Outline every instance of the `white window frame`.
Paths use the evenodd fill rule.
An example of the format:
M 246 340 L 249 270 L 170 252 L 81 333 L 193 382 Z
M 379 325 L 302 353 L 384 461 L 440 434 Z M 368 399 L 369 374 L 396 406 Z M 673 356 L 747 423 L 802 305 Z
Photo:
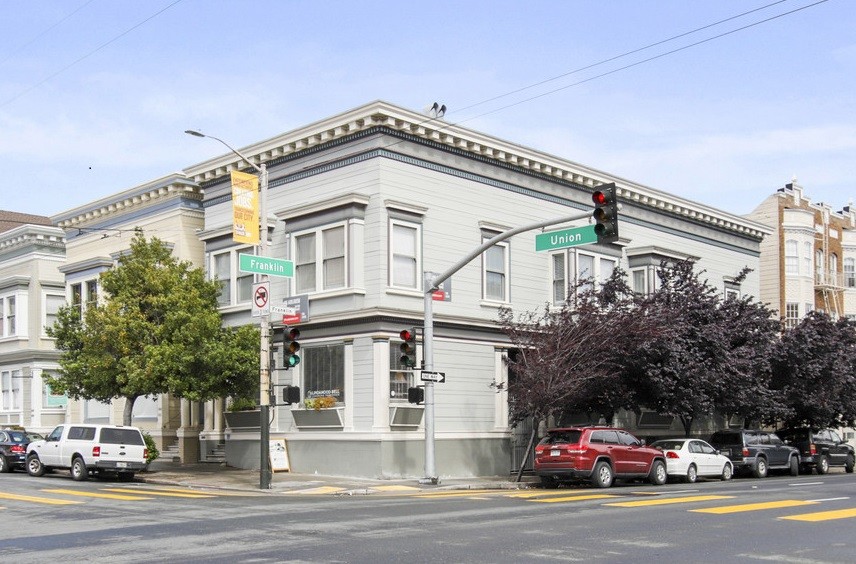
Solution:
M 237 247 L 223 250 L 209 252 L 209 278 L 228 282 L 222 287 L 218 297 L 218 307 L 225 308 L 236 306 L 245 306 L 251 303 L 252 297 L 252 286 L 254 279 L 254 274 L 240 271 L 239 254 L 255 254 L 253 247 Z M 228 256 L 229 264 L 228 280 L 220 275 L 216 266 L 218 257 Z M 240 299 L 239 282 L 249 281 L 250 286 L 245 299 Z M 228 289 L 228 299 L 224 299 L 223 295 Z
M 408 388 L 415 386 L 415 373 L 413 369 L 404 366 L 399 362 L 402 355 L 400 348 L 403 342 L 394 340 L 389 342 L 389 361 L 390 371 L 389 384 L 390 402 L 401 403 L 407 403 L 408 399 Z M 417 346 L 416 355 L 414 359 L 418 366 L 421 359 L 419 356 L 419 346 Z
M 0 296 L 0 338 L 5 337 L 13 337 L 18 335 L 18 305 L 20 301 L 16 293 L 12 292 Z
M 291 237 L 291 256 L 294 257 L 295 275 L 292 282 L 295 294 L 320 294 L 326 292 L 335 292 L 350 288 L 352 283 L 350 273 L 350 233 L 348 221 L 340 221 L 293 233 Z M 310 234 L 314 234 L 314 257 L 315 279 L 313 288 L 298 288 L 298 279 L 297 272 L 302 263 L 298 264 L 297 247 L 298 239 Z M 324 233 L 334 229 L 342 229 L 343 234 L 342 255 L 326 256 L 325 241 Z M 342 257 L 342 285 L 329 286 L 325 267 L 328 260 Z
M 813 277 L 813 259 L 812 257 L 814 249 L 814 244 L 810 241 L 803 241 L 803 257 L 802 255 L 803 270 L 802 275 L 809 277 Z
M 549 253 L 550 282 L 550 299 L 553 306 L 560 306 L 568 300 L 569 286 L 569 266 L 570 258 L 566 249 L 559 252 Z M 557 259 L 561 259 L 561 265 L 557 265 Z M 561 273 L 561 279 L 556 275 Z
M 422 286 L 422 225 L 416 222 L 406 221 L 395 218 L 390 218 L 389 222 L 388 237 L 388 283 L 391 288 L 395 288 L 420 290 Z M 412 229 L 415 233 L 413 256 L 399 252 L 400 250 L 395 248 L 395 234 L 396 228 Z M 408 284 L 396 279 L 396 270 L 395 266 L 397 257 L 405 257 L 413 261 L 415 270 L 414 275 L 414 284 Z
M 53 326 L 57 319 L 58 311 L 67 304 L 67 299 L 65 294 L 58 292 L 43 292 L 42 297 L 42 318 L 41 322 L 42 330 L 42 335 L 47 335 L 46 329 Z M 58 299 L 55 310 L 53 312 L 49 306 L 52 298 Z
M 506 240 L 495 244 L 488 249 L 482 254 L 481 267 L 482 289 L 482 300 L 491 303 L 498 303 L 505 304 L 510 303 L 510 245 Z M 500 297 L 488 296 L 488 252 L 496 252 L 497 249 L 501 249 L 503 254 L 503 272 L 501 272 L 503 277 L 502 286 L 503 296 Z M 482 243 L 490 240 L 493 236 L 487 237 L 483 236 Z
M 799 322 L 799 304 L 795 302 L 787 302 L 785 305 L 785 326 L 788 328 L 793 328 L 797 326 Z
M 578 250 L 574 250 L 573 273 L 573 279 L 575 284 L 581 279 L 592 278 L 596 288 L 605 281 L 618 266 L 618 258 L 608 255 L 597 253 Z M 592 272 L 581 276 L 580 267 L 580 257 L 590 258 L 592 263 Z M 612 266 L 610 272 L 606 274 L 603 268 L 604 263 L 608 263 Z M 580 291 L 584 291 L 590 287 L 587 285 L 578 287 Z
M 797 240 L 791 239 L 785 240 L 785 273 L 788 275 L 799 275 L 799 267 L 798 244 Z
M 856 259 L 847 256 L 843 261 L 844 286 L 847 288 L 856 288 Z
M 22 392 L 21 388 L 22 382 L 22 378 L 21 369 L 12 369 L 0 371 L 0 411 L 9 412 L 20 411 L 22 408 Z

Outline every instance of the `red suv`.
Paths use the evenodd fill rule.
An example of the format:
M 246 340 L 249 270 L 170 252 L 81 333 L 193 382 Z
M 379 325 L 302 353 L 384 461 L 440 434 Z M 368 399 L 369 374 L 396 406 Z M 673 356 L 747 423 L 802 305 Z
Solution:
M 559 482 L 590 480 L 594 486 L 604 488 L 611 486 L 615 479 L 633 479 L 646 478 L 654 485 L 666 484 L 667 477 L 666 464 L 663 451 L 645 446 L 642 441 L 626 431 L 610 427 L 587 427 L 552 428 L 535 448 L 534 470 L 545 487 L 556 487 Z

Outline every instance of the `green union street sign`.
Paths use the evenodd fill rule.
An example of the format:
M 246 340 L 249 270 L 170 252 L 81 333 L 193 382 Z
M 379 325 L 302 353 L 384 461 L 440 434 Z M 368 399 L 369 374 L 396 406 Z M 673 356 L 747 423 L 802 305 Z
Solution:
M 293 261 L 273 258 L 263 257 L 247 254 L 239 254 L 239 271 L 266 274 L 272 276 L 293 277 L 294 269 Z
M 598 241 L 593 225 L 587 225 L 587 226 L 537 234 L 535 240 L 536 246 L 535 251 L 541 251 L 550 250 L 595 243 Z

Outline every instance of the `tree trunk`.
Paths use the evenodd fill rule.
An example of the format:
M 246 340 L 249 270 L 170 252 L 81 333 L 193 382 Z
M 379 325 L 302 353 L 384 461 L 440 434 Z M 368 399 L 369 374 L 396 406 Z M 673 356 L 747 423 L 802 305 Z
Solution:
M 691 430 L 694 419 L 693 417 L 687 417 L 681 416 L 680 419 L 685 433 L 685 437 L 690 437 Z
M 131 397 L 126 397 L 126 401 L 123 412 L 123 420 L 122 424 L 126 426 L 131 426 L 132 420 L 133 407 L 136 400 L 137 396 Z
M 525 454 L 521 462 L 517 475 L 516 482 L 520 482 L 522 478 L 523 471 L 533 446 L 534 441 L 537 435 L 538 425 L 533 424 L 532 432 L 526 449 Z

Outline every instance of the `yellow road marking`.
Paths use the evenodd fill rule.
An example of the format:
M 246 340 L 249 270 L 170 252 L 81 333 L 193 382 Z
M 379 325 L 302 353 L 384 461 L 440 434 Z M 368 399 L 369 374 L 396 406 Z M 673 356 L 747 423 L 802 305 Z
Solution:
M 609 503 L 603 505 L 621 507 L 635 507 L 652 506 L 672 504 L 685 503 L 714 500 L 727 499 L 733 498 L 735 496 L 707 495 L 695 496 L 669 498 L 662 498 L 623 502 Z
M 830 520 L 856 517 L 856 508 L 852 508 L 850 509 L 834 510 L 797 515 L 782 517 L 778 519 L 783 519 L 810 522 L 814 522 Z
M 591 495 L 592 490 L 581 490 L 577 491 L 569 490 L 552 490 L 550 491 L 522 491 L 505 494 L 507 497 L 522 498 L 551 497 L 563 497 L 574 496 Z M 610 494 L 613 495 L 621 495 L 619 494 Z
M 0 492 L 0 498 L 4 499 L 46 504 L 55 505 L 66 505 L 82 503 L 83 502 L 76 501 L 57 499 L 37 497 L 6 493 Z
M 139 490 L 118 488 L 103 488 L 103 491 L 122 493 L 139 494 L 159 496 L 170 497 L 195 498 L 210 498 L 216 496 L 186 491 L 182 493 L 174 492 L 147 490 L 143 492 Z
M 782 500 L 780 501 L 766 502 L 747 504 L 726 506 L 689 510 L 693 512 L 716 514 L 726 514 L 751 511 L 781 508 L 800 506 L 814 504 L 818 502 L 799 500 Z
M 579 495 L 553 498 L 533 499 L 529 499 L 529 501 L 540 503 L 551 503 L 573 501 L 587 500 L 604 499 L 622 497 L 618 495 L 600 494 L 591 494 L 587 495 Z
M 139 493 L 153 491 L 157 491 L 183 493 L 193 493 L 198 495 L 219 496 L 217 497 L 228 496 L 257 496 L 262 494 L 254 492 L 231 492 L 220 490 L 205 489 L 171 488 L 147 488 Z
M 113 494 L 105 494 L 94 492 L 88 492 L 75 490 L 61 489 L 45 489 L 44 492 L 75 496 L 100 498 L 122 500 L 128 501 L 149 500 L 153 498 L 148 497 Z
M 497 493 L 501 490 L 477 490 L 472 490 L 439 491 L 435 492 L 424 492 L 420 494 L 415 494 L 414 497 L 431 498 L 445 498 L 462 497 L 464 498 L 476 496 L 480 494 L 493 493 Z
M 347 490 L 344 488 L 329 486 L 323 486 L 310 489 L 297 491 L 288 493 L 304 495 L 308 495 L 329 494 Z
M 371 488 L 380 491 L 386 491 L 390 492 L 399 491 L 415 491 L 420 489 L 418 487 L 401 485 L 390 485 L 388 486 L 380 486 Z

